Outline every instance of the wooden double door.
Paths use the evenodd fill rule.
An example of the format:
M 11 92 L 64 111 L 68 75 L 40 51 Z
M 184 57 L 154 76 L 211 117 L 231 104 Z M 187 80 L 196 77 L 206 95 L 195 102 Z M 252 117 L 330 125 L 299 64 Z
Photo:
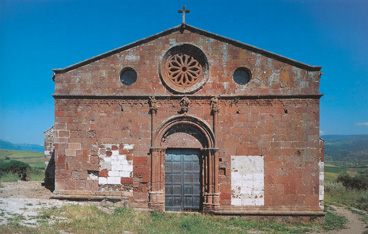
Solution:
M 197 211 L 201 209 L 201 170 L 200 151 L 191 149 L 167 149 L 165 157 L 165 210 L 170 211 Z

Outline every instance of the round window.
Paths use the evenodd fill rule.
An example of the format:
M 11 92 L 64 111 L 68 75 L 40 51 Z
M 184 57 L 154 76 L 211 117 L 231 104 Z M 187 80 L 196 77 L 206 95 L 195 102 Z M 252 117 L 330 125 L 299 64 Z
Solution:
M 233 79 L 236 83 L 240 85 L 244 85 L 248 83 L 251 79 L 251 72 L 246 68 L 242 67 L 237 69 L 236 69 L 233 75 Z
M 163 81 L 168 88 L 175 92 L 182 93 L 192 93 L 196 91 L 202 87 L 208 78 L 208 64 L 207 59 L 205 55 L 202 50 L 190 44 L 183 44 L 174 47 L 168 50 L 161 61 L 160 66 L 160 75 Z
M 121 73 L 120 75 L 120 79 L 122 83 L 122 84 L 127 85 L 131 85 L 135 83 L 137 79 L 137 74 L 135 70 L 131 68 L 124 68 Z

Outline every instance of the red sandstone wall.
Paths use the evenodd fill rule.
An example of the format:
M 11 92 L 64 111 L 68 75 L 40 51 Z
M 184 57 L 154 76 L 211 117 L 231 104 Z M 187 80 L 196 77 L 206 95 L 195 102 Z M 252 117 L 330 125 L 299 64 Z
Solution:
M 186 31 L 183 35 L 178 32 L 149 42 L 62 74 L 55 74 L 55 94 L 72 95 L 167 95 L 172 94 L 162 84 L 158 71 L 160 60 L 169 48 L 178 43 L 188 42 L 201 48 L 206 55 L 209 63 L 209 81 L 193 95 L 209 95 L 208 99 L 191 99 L 188 114 L 202 119 L 212 126 L 212 119 L 209 99 L 216 95 L 319 94 L 319 72 L 310 72 L 201 35 Z M 263 155 L 265 168 L 265 206 L 304 207 L 318 207 L 319 183 L 319 99 L 264 99 L 260 100 L 220 98 L 220 106 L 217 145 L 219 149 L 221 206 L 230 206 L 231 194 L 231 156 L 242 155 Z M 148 99 L 78 99 L 55 99 L 55 112 L 56 190 L 76 190 L 99 191 L 99 183 L 89 175 L 99 171 L 98 150 L 101 144 L 133 144 L 134 148 L 131 153 L 133 160 L 133 193 L 130 198 L 134 207 L 147 207 L 150 176 L 150 120 Z M 158 108 L 154 124 L 155 128 L 166 119 L 177 114 L 180 109 L 179 100 L 158 100 Z M 251 69 L 253 80 L 245 86 L 237 85 L 232 79 L 233 71 L 241 65 Z M 122 85 L 118 77 L 122 68 L 130 66 L 137 70 L 138 76 L 137 82 L 130 86 Z
M 218 143 L 220 162 L 220 179 L 221 205 L 225 206 L 230 205 L 231 193 L 230 188 L 231 182 L 230 157 L 238 155 L 263 155 L 265 159 L 265 206 L 318 206 L 319 182 L 319 127 L 318 100 L 294 100 L 239 100 L 236 106 L 231 104 L 231 100 L 222 100 L 219 116 L 219 126 Z M 98 147 L 102 144 L 134 144 L 133 155 L 133 184 L 134 198 L 143 206 L 148 202 L 149 176 L 150 121 L 149 108 L 146 100 L 56 100 L 55 148 L 57 152 L 56 157 L 57 190 L 98 190 L 98 181 L 88 179 L 88 171 L 98 171 Z M 158 102 L 158 109 L 154 125 L 157 126 L 166 119 L 176 114 L 180 109 L 179 100 L 163 100 Z M 194 100 L 189 108 L 188 115 L 194 115 L 212 124 L 208 100 Z
M 225 175 L 220 176 L 221 205 L 230 205 L 230 174 L 230 155 L 263 155 L 265 159 L 264 165 L 265 177 L 265 206 L 318 206 L 319 182 L 319 121 L 318 100 L 303 100 L 293 99 L 291 100 L 242 100 L 238 105 L 223 107 L 219 113 L 220 129 L 220 139 L 217 146 L 220 150 L 220 156 L 223 160 L 220 164 L 220 172 Z
M 143 94 L 158 95 L 171 93 L 162 84 L 159 74 L 159 64 L 166 51 L 175 45 L 182 43 L 188 43 L 197 46 L 206 54 L 209 64 L 209 79 L 204 87 L 194 94 L 199 95 L 251 95 L 274 94 L 319 94 L 319 80 L 320 72 L 307 71 L 273 59 L 234 46 L 202 35 L 185 31 L 184 34 L 177 32 L 154 40 L 147 43 L 107 57 L 63 74 L 57 74 L 55 80 L 55 94 L 94 95 L 132 95 Z M 237 85 L 232 79 L 233 72 L 240 66 L 246 66 L 252 73 L 253 79 L 247 86 Z M 121 70 L 126 67 L 132 67 L 138 72 L 137 82 L 130 86 L 126 86 L 121 83 L 119 77 Z

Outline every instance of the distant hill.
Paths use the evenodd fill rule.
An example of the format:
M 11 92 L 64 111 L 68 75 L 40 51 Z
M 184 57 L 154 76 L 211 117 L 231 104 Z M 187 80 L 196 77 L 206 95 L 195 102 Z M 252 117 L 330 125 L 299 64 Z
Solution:
M 0 139 L 0 149 L 13 150 L 23 151 L 38 152 L 44 152 L 44 148 L 42 145 L 32 144 L 16 144 L 6 141 Z
M 325 135 L 321 137 L 325 140 L 325 157 L 326 161 L 343 161 L 347 163 L 354 164 L 368 164 L 368 135 Z

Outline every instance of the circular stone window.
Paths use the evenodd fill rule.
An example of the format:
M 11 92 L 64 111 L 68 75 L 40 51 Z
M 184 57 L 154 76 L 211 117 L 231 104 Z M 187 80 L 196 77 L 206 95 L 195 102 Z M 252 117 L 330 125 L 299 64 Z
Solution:
M 197 90 L 202 87 L 207 80 L 208 76 L 208 64 L 207 59 L 204 53 L 198 48 L 192 45 L 188 44 L 183 44 L 185 45 L 176 46 L 172 48 L 166 53 L 161 62 L 160 67 L 160 75 L 164 82 L 168 87 L 174 91 L 181 93 L 191 93 Z
M 236 69 L 233 75 L 233 79 L 236 83 L 240 85 L 244 85 L 248 83 L 251 79 L 251 73 L 249 69 L 242 67 Z
M 137 79 L 137 74 L 135 70 L 131 68 L 125 68 L 121 71 L 120 75 L 120 79 L 122 83 L 122 84 L 127 85 L 131 85 L 135 83 Z

